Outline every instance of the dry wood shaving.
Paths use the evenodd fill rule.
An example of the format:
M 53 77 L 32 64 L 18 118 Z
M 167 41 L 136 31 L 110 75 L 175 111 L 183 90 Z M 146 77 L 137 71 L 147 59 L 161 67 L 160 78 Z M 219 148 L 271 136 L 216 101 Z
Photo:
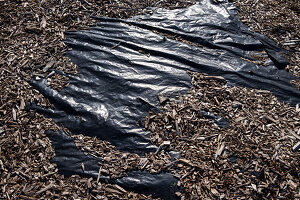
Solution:
M 126 172 L 132 170 L 146 170 L 153 174 L 157 174 L 165 170 L 171 162 L 171 158 L 169 154 L 163 150 L 158 152 L 145 154 L 146 155 L 141 157 L 136 154 L 126 152 L 122 152 L 118 150 L 115 146 L 111 145 L 109 142 L 101 140 L 95 137 L 91 137 L 82 135 L 70 135 L 74 138 L 75 146 L 87 155 L 91 155 L 96 157 L 100 157 L 103 159 L 103 163 L 99 163 L 102 169 L 106 171 L 106 175 L 108 175 L 112 178 L 117 178 L 126 175 Z
M 238 12 L 241 21 L 249 26 L 251 31 L 254 31 L 265 35 L 275 41 L 279 46 L 288 51 L 290 55 L 288 57 L 291 63 L 287 66 L 287 70 L 293 74 L 299 77 L 300 75 L 300 7 L 300 0 L 256 0 L 252 1 L 246 0 L 237 0 L 233 2 L 239 9 Z M 296 85 L 299 90 L 300 88 L 300 81 L 298 80 L 291 82 Z
M 180 1 L 160 0 L 144 1 L 139 0 L 134 3 L 124 0 L 120 1 L 110 0 L 101 2 L 92 0 L 74 1 L 57 1 L 51 0 L 43 1 L 20 1 L 10 0 L 8 1 L 0 1 L 0 47 L 0 89 L 0 199 L 130 199 L 151 199 L 151 197 L 122 190 L 117 186 L 98 183 L 97 181 L 75 176 L 67 178 L 57 173 L 57 167 L 48 161 L 55 155 L 50 142 L 44 133 L 45 130 L 57 130 L 61 128 L 50 120 L 36 113 L 25 111 L 25 102 L 35 102 L 41 106 L 51 106 L 48 100 L 26 82 L 34 76 L 45 77 L 52 88 L 59 90 L 68 85 L 68 79 L 57 71 L 76 75 L 77 67 L 65 55 L 68 49 L 64 42 L 64 32 L 73 30 L 84 29 L 96 23 L 90 16 L 97 15 L 126 18 L 134 15 L 146 13 L 146 7 L 151 6 L 165 7 L 171 9 L 189 6 L 193 1 Z
M 162 171 L 170 171 L 179 179 L 178 186 L 184 186 L 184 191 L 176 193 L 183 199 L 201 198 L 229 198 L 276 199 L 281 198 L 292 199 L 300 197 L 299 186 L 299 132 L 299 109 L 280 103 L 269 92 L 240 88 L 228 88 L 222 79 L 201 74 L 192 74 L 194 88 L 189 93 L 168 104 L 163 108 L 164 112 L 155 114 L 147 118 L 147 128 L 153 132 L 151 141 L 160 147 L 157 152 L 148 154 L 142 157 L 132 154 L 121 152 L 107 142 L 81 135 L 73 135 L 77 147 L 86 153 L 106 158 L 99 171 L 107 171 L 111 177 L 125 176 L 127 170 L 136 169 L 148 170 L 152 173 L 158 173 Z M 83 29 L 96 24 L 90 15 L 100 15 L 124 18 L 149 12 L 146 7 L 163 7 L 171 9 L 192 5 L 195 1 L 167 0 L 156 0 L 138 1 L 120 0 L 96 1 L 92 0 L 68 1 L 13 1 L 0 1 L 0 46 L 0 89 L 0 199 L 151 199 L 151 197 L 126 191 L 120 186 L 102 183 L 96 180 L 77 176 L 65 177 L 58 173 L 57 166 L 49 161 L 55 154 L 48 138 L 44 135 L 45 130 L 61 130 L 53 121 L 33 112 L 26 112 L 24 102 L 36 102 L 42 106 L 51 106 L 48 100 L 28 85 L 27 81 L 34 75 L 45 77 L 52 88 L 59 90 L 68 85 L 68 79 L 56 71 L 72 74 L 77 74 L 77 67 L 64 54 L 69 50 L 63 42 L 65 31 Z M 298 0 L 282 1 L 261 0 L 255 1 L 238 0 L 236 4 L 241 8 L 240 17 L 254 30 L 267 35 L 291 52 L 292 64 L 287 69 L 299 76 L 299 4 Z M 199 114 L 199 109 L 204 109 L 229 119 L 231 123 L 229 128 L 220 128 Z M 181 158 L 172 162 L 169 153 L 170 149 L 181 153 Z
M 178 97 L 161 107 L 162 113 L 152 113 L 146 119 L 147 129 L 152 132 L 151 138 L 154 144 L 159 145 L 164 141 L 170 141 L 170 149 L 181 153 L 181 157 L 170 170 L 181 180 L 177 183 L 185 188 L 183 193 L 178 194 L 184 199 L 212 199 L 216 198 L 225 199 L 277 199 L 281 198 L 294 199 L 300 195 L 299 175 L 300 159 L 300 152 L 292 149 L 299 142 L 300 132 L 300 113 L 295 108 L 280 102 L 268 91 L 235 87 L 228 87 L 222 77 L 216 77 L 198 73 L 189 72 L 192 78 L 192 87 L 187 94 Z M 210 121 L 203 116 L 201 111 L 207 111 L 230 120 L 230 127 L 222 128 Z

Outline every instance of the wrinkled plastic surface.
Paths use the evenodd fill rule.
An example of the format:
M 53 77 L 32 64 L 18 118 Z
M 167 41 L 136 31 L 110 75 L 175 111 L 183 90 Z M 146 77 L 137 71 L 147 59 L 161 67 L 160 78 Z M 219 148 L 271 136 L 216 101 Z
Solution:
M 83 177 L 91 175 L 97 177 L 98 172 L 99 168 L 98 162 L 101 162 L 101 158 L 96 158 L 89 155 L 85 156 L 83 152 L 77 150 L 73 139 L 62 131 L 54 132 L 50 131 L 46 131 L 46 134 L 52 142 L 52 146 L 54 147 L 56 156 L 52 160 L 53 162 L 58 163 L 59 172 L 65 173 L 63 175 L 70 176 L 76 174 L 83 176 Z M 85 167 L 83 172 L 82 163 Z
M 293 104 L 299 103 L 300 98 L 299 91 L 289 81 L 296 78 L 284 70 L 278 70 L 287 66 L 287 61 L 282 55 L 283 50 L 277 47 L 274 42 L 261 35 L 249 32 L 247 27 L 240 22 L 236 16 L 235 9 L 232 4 L 225 2 L 217 5 L 208 0 L 204 0 L 186 9 L 170 10 L 159 9 L 152 15 L 139 16 L 126 20 L 98 17 L 99 25 L 88 30 L 68 33 L 66 43 L 73 49 L 67 54 L 78 67 L 78 76 L 67 75 L 70 79 L 70 85 L 61 92 L 57 92 L 48 87 L 45 79 L 34 78 L 29 82 L 54 104 L 55 110 L 33 106 L 31 107 L 51 118 L 57 123 L 65 126 L 73 133 L 97 137 L 110 142 L 122 151 L 137 153 L 141 155 L 147 152 L 153 151 L 157 148 L 150 143 L 149 133 L 136 124 L 152 109 L 158 110 L 159 104 L 157 97 L 158 93 L 178 94 L 186 92 L 190 86 L 190 77 L 186 74 L 186 70 L 201 72 L 222 76 L 227 80 L 229 85 L 243 86 L 260 89 L 269 90 L 281 100 Z M 78 164 L 83 160 L 90 171 L 87 175 L 94 176 L 96 168 L 92 166 L 101 159 L 86 157 L 77 152 L 69 142 L 54 140 L 55 152 L 60 151 L 54 159 L 62 171 L 68 174 L 80 174 Z M 133 177 L 141 172 L 132 172 L 129 177 L 120 179 L 117 183 L 134 191 L 144 192 L 153 191 L 154 196 L 170 199 L 176 198 L 171 195 L 175 189 L 170 186 L 175 183 L 175 179 L 170 179 L 170 174 L 163 174 L 155 181 L 148 177 L 154 177 L 148 173 L 139 176 L 139 184 L 153 182 L 152 187 L 163 185 L 165 180 L 169 180 L 169 185 L 165 191 L 148 189 L 138 184 Z M 198 44 L 199 46 L 191 45 L 167 38 L 152 31 L 154 30 L 166 34 L 179 36 L 185 40 Z M 250 55 L 259 55 L 265 57 L 267 66 L 259 66 L 252 63 L 255 59 Z M 219 117 L 212 115 L 207 115 L 213 122 L 226 127 L 229 123 Z M 74 162 L 68 166 L 62 165 L 67 160 Z
M 51 161 L 57 164 L 60 173 L 62 173 L 66 176 L 70 176 L 74 174 L 80 175 L 82 177 L 92 177 L 96 180 L 98 178 L 99 164 L 97 163 L 101 163 L 101 158 L 97 158 L 93 156 L 87 155 L 77 149 L 72 138 L 62 131 L 55 132 L 47 131 L 46 134 L 50 139 L 52 141 L 52 145 L 55 150 L 56 155 Z M 175 192 L 179 189 L 176 185 L 176 180 L 171 173 L 164 172 L 160 174 L 151 174 L 146 171 L 132 171 L 127 173 L 128 176 L 122 178 L 116 179 L 110 179 L 108 175 L 101 173 L 100 181 L 112 184 L 117 184 L 129 191 L 133 191 L 141 193 L 148 195 L 152 195 L 155 197 L 159 197 L 163 199 L 176 199 Z M 83 171 L 82 165 L 85 167 Z

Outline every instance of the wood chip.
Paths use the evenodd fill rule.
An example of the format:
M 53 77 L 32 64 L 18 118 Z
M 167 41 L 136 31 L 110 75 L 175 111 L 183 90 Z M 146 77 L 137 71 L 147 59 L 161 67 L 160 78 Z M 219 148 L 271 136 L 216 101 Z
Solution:
M 13 119 L 15 122 L 17 119 L 17 114 L 15 109 L 13 107 L 12 111 Z
M 43 69 L 43 72 L 45 72 L 49 70 L 55 63 L 54 59 L 53 61 L 52 59 L 51 61 L 49 61 Z
M 222 142 L 220 146 L 218 148 L 216 152 L 215 157 L 216 158 L 222 154 L 225 147 L 225 142 Z
M 96 181 L 98 184 L 101 176 L 102 166 L 100 166 L 97 177 L 97 181 Z
M 52 184 L 50 184 L 39 191 L 38 190 L 37 194 L 40 194 L 47 191 L 48 190 L 53 188 L 54 186 L 55 188 L 55 185 L 51 183 Z

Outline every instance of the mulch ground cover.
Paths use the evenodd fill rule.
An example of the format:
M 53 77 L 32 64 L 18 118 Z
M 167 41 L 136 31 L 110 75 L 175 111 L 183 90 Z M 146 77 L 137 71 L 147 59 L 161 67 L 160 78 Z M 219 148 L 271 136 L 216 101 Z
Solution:
M 26 82 L 35 75 L 47 78 L 49 85 L 58 91 L 68 86 L 68 79 L 49 68 L 73 74 L 77 74 L 77 68 L 64 54 L 69 50 L 63 42 L 65 38 L 64 32 L 87 28 L 96 24 L 90 15 L 101 15 L 120 18 L 127 18 L 134 15 L 148 13 L 147 7 L 162 7 L 170 9 L 180 8 L 192 5 L 194 1 L 169 0 L 105 1 L 84 0 L 72 1 L 6 1 L 0 0 L 0 69 L 0 194 L 0 199 L 151 199 L 151 197 L 127 191 L 119 186 L 99 182 L 99 178 L 104 174 L 114 178 L 126 175 L 126 171 L 134 169 L 146 170 L 153 174 L 169 170 L 178 180 L 177 184 L 185 189 L 176 194 L 183 199 L 293 199 L 300 198 L 299 173 L 300 110 L 298 106 L 292 107 L 278 101 L 270 92 L 238 87 L 228 87 L 223 77 L 215 77 L 189 71 L 193 86 L 187 94 L 171 99 L 161 97 L 163 105 L 161 113 L 150 113 L 145 120 L 145 129 L 151 131 L 151 141 L 160 147 L 158 151 L 141 157 L 135 154 L 120 152 L 108 142 L 82 135 L 71 135 L 74 139 L 76 146 L 85 153 L 103 157 L 104 162 L 99 167 L 98 179 L 82 178 L 78 176 L 66 177 L 58 173 L 57 166 L 49 161 L 55 154 L 51 146 L 51 142 L 45 135 L 44 131 L 65 129 L 56 125 L 53 121 L 34 112 L 25 110 L 26 102 L 36 102 L 44 107 L 52 105 Z M 239 16 L 244 23 L 248 24 L 251 30 L 267 35 L 290 53 L 289 59 L 291 63 L 286 70 L 300 77 L 299 54 L 300 32 L 299 17 L 300 3 L 296 0 L 283 1 L 260 0 L 254 1 L 238 0 L 234 2 L 239 8 Z M 216 121 L 209 120 L 202 115 L 205 111 L 229 121 L 229 125 L 225 127 L 218 126 Z M 181 153 L 181 158 L 171 162 L 168 150 L 175 150 Z
M 287 67 L 286 70 L 299 77 L 300 75 L 300 7 L 300 1 L 296 0 L 278 0 L 274 1 L 270 0 L 257 0 L 253 1 L 241 0 L 237 0 L 233 2 L 239 9 L 239 16 L 242 22 L 248 25 L 251 31 L 257 32 L 267 36 L 273 40 L 282 48 L 288 51 L 289 55 L 288 56 L 290 63 Z M 291 82 L 296 85 L 300 89 L 300 84 L 299 80 L 295 80 Z

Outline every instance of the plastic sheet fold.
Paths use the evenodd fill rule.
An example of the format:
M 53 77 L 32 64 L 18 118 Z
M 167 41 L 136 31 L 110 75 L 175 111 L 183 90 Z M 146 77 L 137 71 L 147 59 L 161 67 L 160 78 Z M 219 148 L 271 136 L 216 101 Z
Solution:
M 248 28 L 237 19 L 235 6 L 225 1 L 217 5 L 208 0 L 203 0 L 188 8 L 172 10 L 158 9 L 151 15 L 137 16 L 126 20 L 101 17 L 96 17 L 99 21 L 98 26 L 85 30 L 67 33 L 66 43 L 73 49 L 67 54 L 74 63 L 78 65 L 78 72 L 76 76 L 68 75 L 71 84 L 60 92 L 51 89 L 46 83 L 45 79 L 35 77 L 30 81 L 31 85 L 41 92 L 55 106 L 54 110 L 31 105 L 29 107 L 54 119 L 54 121 L 66 127 L 74 134 L 82 134 L 96 137 L 108 141 L 122 151 L 137 153 L 141 155 L 153 151 L 157 148 L 151 144 L 149 134 L 136 124 L 143 119 L 151 109 L 158 111 L 159 107 L 158 94 L 174 95 L 186 92 L 190 87 L 190 79 L 185 70 L 201 72 L 213 75 L 223 76 L 231 86 L 240 86 L 261 89 L 270 91 L 281 100 L 293 105 L 300 102 L 300 93 L 289 81 L 297 79 L 283 69 L 288 63 L 283 55 L 285 52 L 269 39 L 256 33 L 249 32 Z M 142 192 L 153 191 L 153 196 L 168 199 L 173 199 L 175 190 L 172 186 L 177 181 L 171 174 L 165 173 L 161 175 L 154 176 L 146 172 L 129 172 L 129 176 L 114 181 L 124 187 L 133 191 Z M 89 170 L 84 175 L 95 176 L 96 165 L 101 159 L 90 158 L 78 152 L 70 139 L 66 138 L 62 133 L 55 133 L 61 136 L 51 137 L 57 155 L 53 161 L 57 163 L 62 173 L 71 174 L 80 174 L 78 164 L 83 161 Z M 217 116 L 212 115 L 208 117 L 224 126 L 231 123 Z M 258 55 L 261 59 L 264 66 L 255 64 Z M 163 190 L 157 189 L 161 184 L 170 185 Z M 140 182 L 133 179 L 138 176 Z M 71 164 L 64 165 L 64 161 Z

